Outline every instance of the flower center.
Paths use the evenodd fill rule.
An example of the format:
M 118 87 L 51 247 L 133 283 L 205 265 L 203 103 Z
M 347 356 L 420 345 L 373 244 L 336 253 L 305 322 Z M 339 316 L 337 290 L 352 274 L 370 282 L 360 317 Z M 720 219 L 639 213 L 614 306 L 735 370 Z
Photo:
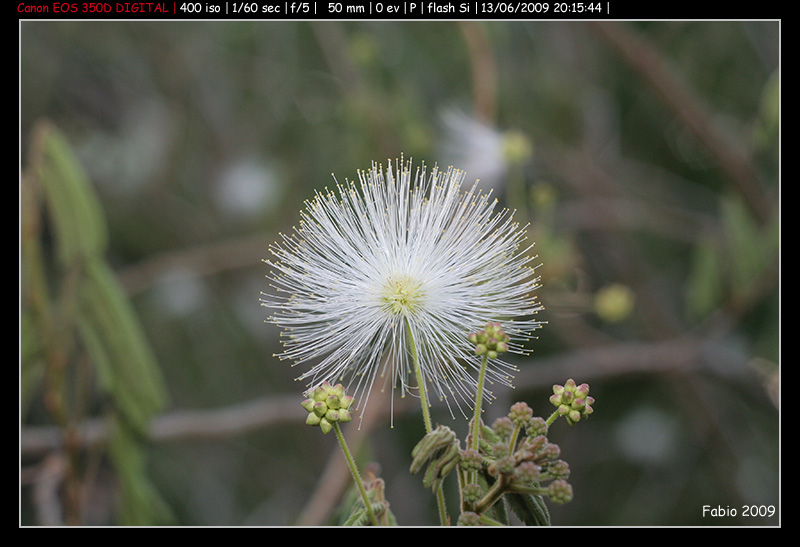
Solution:
M 425 294 L 421 282 L 407 276 L 402 276 L 398 277 L 390 277 L 383 285 L 380 295 L 382 306 L 388 311 L 397 315 L 410 315 L 421 309 Z

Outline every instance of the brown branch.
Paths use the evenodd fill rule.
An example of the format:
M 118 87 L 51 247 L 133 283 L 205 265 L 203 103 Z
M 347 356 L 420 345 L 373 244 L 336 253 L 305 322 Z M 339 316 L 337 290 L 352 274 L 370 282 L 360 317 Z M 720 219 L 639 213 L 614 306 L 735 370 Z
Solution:
M 564 380 L 564 374 L 586 381 L 598 378 L 608 378 L 634 374 L 658 374 L 671 371 L 690 370 L 710 370 L 719 374 L 732 374 L 742 370 L 746 363 L 745 355 L 736 353 L 713 340 L 703 340 L 691 337 L 685 337 L 656 342 L 626 342 L 585 349 L 581 349 L 550 357 L 535 357 L 528 363 L 523 363 L 514 383 L 521 388 L 545 387 Z M 208 440 L 236 435 L 255 429 L 288 423 L 303 423 L 307 414 L 299 404 L 299 395 L 294 394 L 267 396 L 243 403 L 217 409 L 175 411 L 155 418 L 151 425 L 149 438 L 153 441 L 164 442 L 189 439 Z M 24 455 L 37 455 L 61 448 L 63 439 L 59 429 L 53 426 L 24 426 L 21 433 L 21 450 Z M 93 446 L 105 443 L 109 435 L 103 419 L 90 419 L 80 424 L 78 437 L 83 446 Z M 376 410 L 388 406 L 375 399 L 369 407 L 376 411 L 366 413 L 360 429 L 369 430 L 374 420 L 380 421 L 386 413 Z M 416 409 L 414 405 L 395 405 L 395 412 Z M 726 363 L 725 368 L 720 366 L 721 361 Z
M 497 83 L 496 68 L 485 27 L 481 22 L 465 21 L 459 23 L 468 50 L 472 74 L 473 106 L 475 115 L 483 122 L 491 124 L 495 121 L 496 105 L 496 89 Z
M 721 169 L 737 188 L 760 223 L 765 223 L 773 214 L 773 207 L 765 195 L 760 177 L 745 151 L 737 149 L 714 125 L 708 109 L 675 70 L 668 66 L 666 59 L 645 38 L 634 33 L 629 26 L 618 22 L 595 21 L 590 23 L 602 38 L 612 46 L 646 83 L 650 85 L 665 104 L 698 141 L 704 145 Z

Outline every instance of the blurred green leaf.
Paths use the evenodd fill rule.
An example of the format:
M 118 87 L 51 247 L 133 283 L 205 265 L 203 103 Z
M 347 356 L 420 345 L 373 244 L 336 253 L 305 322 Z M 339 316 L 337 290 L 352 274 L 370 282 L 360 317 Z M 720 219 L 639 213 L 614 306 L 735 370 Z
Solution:
M 756 223 L 740 200 L 730 199 L 724 199 L 722 205 L 722 220 L 727 238 L 732 268 L 732 281 L 735 289 L 745 285 L 751 280 L 762 270 L 765 251 L 762 247 L 762 238 Z
M 779 225 L 777 217 L 765 227 L 760 227 L 746 206 L 739 199 L 727 198 L 722 200 L 721 209 L 722 238 L 705 238 L 695 246 L 692 268 L 690 272 L 687 293 L 687 310 L 691 319 L 702 318 L 722 303 L 723 299 L 729 296 L 736 298 L 747 298 L 753 283 L 771 264 L 776 258 L 779 248 Z
M 39 180 L 52 224 L 61 264 L 65 266 L 72 265 L 77 261 L 101 255 L 106 248 L 107 238 L 105 221 L 101 206 L 82 168 L 62 133 L 50 123 L 40 122 L 34 130 L 34 148 L 32 168 Z
M 687 293 L 687 311 L 690 318 L 696 320 L 705 316 L 720 304 L 724 294 L 724 290 L 721 267 L 721 260 L 719 247 L 716 241 L 710 238 L 706 238 L 695 246 L 693 260 L 688 282 Z
M 753 139 L 755 145 L 760 148 L 764 149 L 768 149 L 776 146 L 778 142 L 780 125 L 780 72 L 777 70 L 772 73 L 770 77 L 764 85 L 762 92 L 759 111 L 759 115 L 754 126 Z
M 174 520 L 170 510 L 149 480 L 147 474 L 145 456 L 138 435 L 119 420 L 113 419 L 110 425 L 110 434 L 109 452 L 117 473 L 120 489 L 120 524 L 130 526 L 141 526 L 167 524 Z
M 139 430 L 144 430 L 150 418 L 162 409 L 165 399 L 165 391 L 161 375 L 152 352 L 130 305 L 109 268 L 104 262 L 96 260 L 86 264 L 85 275 L 80 292 L 80 304 L 78 322 L 80 333 L 98 373 L 101 383 L 125 417 Z

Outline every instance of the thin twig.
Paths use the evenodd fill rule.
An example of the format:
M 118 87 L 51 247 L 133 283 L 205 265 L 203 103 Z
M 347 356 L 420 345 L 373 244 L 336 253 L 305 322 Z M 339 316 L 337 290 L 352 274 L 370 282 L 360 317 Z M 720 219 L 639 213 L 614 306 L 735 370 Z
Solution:
M 746 366 L 747 357 L 712 339 L 704 340 L 691 337 L 682 337 L 658 342 L 624 342 L 592 348 L 575 350 L 551 357 L 536 357 L 528 364 L 522 362 L 515 383 L 518 388 L 534 388 L 548 386 L 563 379 L 565 371 L 584 380 L 618 377 L 631 374 L 656 374 L 679 370 L 707 370 L 723 375 L 736 375 Z M 303 423 L 307 415 L 299 404 L 297 394 L 267 396 L 244 403 L 216 409 L 175 411 L 155 418 L 150 427 L 150 439 L 155 442 L 166 442 L 189 439 L 210 440 L 232 436 L 256 429 L 288 423 Z M 59 449 L 63 441 L 59 429 L 53 426 L 24 426 L 21 433 L 21 449 L 24 455 L 36 455 Z M 80 442 L 86 447 L 105 443 L 109 437 L 103 419 L 91 419 L 83 422 L 78 429 Z M 377 409 L 389 406 L 374 401 L 372 407 L 375 411 L 366 413 L 357 431 L 352 432 L 351 444 L 357 452 L 357 437 L 367 432 L 386 415 Z M 394 405 L 394 412 L 417 410 L 415 405 Z
M 774 208 L 766 196 L 759 175 L 745 151 L 735 146 L 714 126 L 709 110 L 676 71 L 671 70 L 666 60 L 650 42 L 638 35 L 627 24 L 605 21 L 595 21 L 590 23 L 602 38 L 611 45 L 645 82 L 651 86 L 666 105 L 688 130 L 705 146 L 720 168 L 733 183 L 745 199 L 758 221 L 763 224 L 771 217 Z

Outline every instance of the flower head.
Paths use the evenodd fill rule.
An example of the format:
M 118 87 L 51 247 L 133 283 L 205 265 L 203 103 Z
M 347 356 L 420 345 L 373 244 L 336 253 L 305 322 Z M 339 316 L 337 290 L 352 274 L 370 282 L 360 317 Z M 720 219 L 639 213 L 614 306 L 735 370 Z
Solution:
M 429 175 L 424 164 L 412 172 L 412 162 L 399 159 L 385 169 L 373 163 L 371 170 L 358 172 L 358 182 L 348 180 L 306 202 L 298 227 L 270 249 L 276 261 L 265 261 L 273 268 L 267 277 L 274 291 L 262 293 L 261 304 L 275 311 L 270 320 L 284 329 L 283 352 L 278 356 L 309 367 L 299 378 L 308 381 L 309 392 L 326 381 L 332 384 L 344 381 L 363 411 L 371 387 L 379 375 L 404 394 L 419 387 L 408 383 L 414 354 L 418 357 L 425 389 L 460 408 L 473 397 L 477 381 L 472 373 L 480 369 L 481 359 L 465 334 L 482 328 L 489 320 L 502 322 L 508 337 L 508 351 L 522 353 L 540 323 L 532 318 L 542 307 L 532 293 L 539 286 L 529 246 L 522 248 L 526 231 L 513 222 L 511 211 L 494 212 L 496 201 L 473 185 L 471 189 L 463 190 L 464 172 L 452 167 L 443 172 L 435 165 Z M 486 374 L 489 381 L 509 385 L 514 366 L 495 358 Z

